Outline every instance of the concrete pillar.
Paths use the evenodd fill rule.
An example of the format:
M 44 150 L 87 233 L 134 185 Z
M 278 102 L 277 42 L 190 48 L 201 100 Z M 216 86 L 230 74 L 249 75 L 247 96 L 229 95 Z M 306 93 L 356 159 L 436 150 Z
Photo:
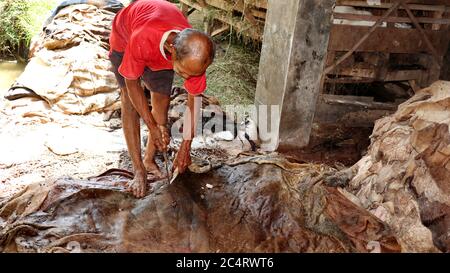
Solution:
M 303 147 L 308 144 L 317 101 L 320 89 L 320 80 L 325 61 L 331 24 L 331 14 L 334 0 L 269 0 L 259 71 L 255 102 L 256 106 L 265 105 L 279 105 L 279 113 L 271 113 L 267 118 L 275 118 L 271 132 L 271 140 L 263 135 L 263 149 L 268 150 L 275 150 L 281 147 Z M 264 119 L 264 115 L 259 116 L 259 126 Z

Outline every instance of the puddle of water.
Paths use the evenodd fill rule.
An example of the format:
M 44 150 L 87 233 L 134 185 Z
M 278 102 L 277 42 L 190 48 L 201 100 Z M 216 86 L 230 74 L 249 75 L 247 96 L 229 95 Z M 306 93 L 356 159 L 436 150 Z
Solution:
M 0 94 L 9 89 L 9 88 L 14 82 L 17 77 L 22 73 L 25 68 L 26 64 L 14 61 L 8 61 L 0 60 Z

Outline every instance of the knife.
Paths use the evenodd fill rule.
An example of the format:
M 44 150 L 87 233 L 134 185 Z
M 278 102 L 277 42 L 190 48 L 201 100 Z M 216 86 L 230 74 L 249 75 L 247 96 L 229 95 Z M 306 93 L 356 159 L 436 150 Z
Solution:
M 178 168 L 176 169 L 175 170 L 172 177 L 171 178 L 169 184 L 172 184 L 176 179 L 179 173 Z
M 170 171 L 168 161 L 169 163 L 168 154 L 165 150 L 165 152 L 163 152 L 164 162 L 166 170 L 167 178 L 169 183 L 170 183 L 172 176 L 171 172 Z

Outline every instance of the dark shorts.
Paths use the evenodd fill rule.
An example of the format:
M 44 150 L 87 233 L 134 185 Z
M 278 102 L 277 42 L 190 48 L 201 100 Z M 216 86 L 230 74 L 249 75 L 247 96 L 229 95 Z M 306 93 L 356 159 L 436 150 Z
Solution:
M 152 92 L 156 92 L 170 96 L 172 92 L 172 87 L 174 76 L 174 70 L 169 70 L 153 71 L 146 67 L 142 76 L 141 75 L 141 79 L 144 83 L 147 89 L 148 89 Z M 109 57 L 109 58 L 113 66 L 113 71 L 120 87 L 121 88 L 125 87 L 125 78 L 118 72 L 118 68 L 120 67 L 124 54 L 113 50 Z

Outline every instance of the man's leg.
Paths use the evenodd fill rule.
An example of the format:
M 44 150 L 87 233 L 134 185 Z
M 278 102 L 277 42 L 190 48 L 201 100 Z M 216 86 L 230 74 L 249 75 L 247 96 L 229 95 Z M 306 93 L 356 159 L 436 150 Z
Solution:
M 141 157 L 141 148 L 140 125 L 140 118 L 138 112 L 134 108 L 128 96 L 126 87 L 121 88 L 121 89 L 121 105 L 122 125 L 129 153 L 131 158 L 135 176 L 133 180 L 128 185 L 128 190 L 132 192 L 138 198 L 145 196 L 146 192 L 147 175 Z
M 170 97 L 171 96 L 155 92 L 151 92 L 151 96 L 152 114 L 154 118 L 158 125 L 162 125 L 166 126 L 168 117 L 168 111 L 170 103 Z M 156 176 L 161 176 L 161 173 L 154 159 L 155 153 L 156 153 L 156 149 L 153 143 L 149 133 L 147 145 L 145 153 L 144 161 L 144 165 L 147 171 L 152 173 Z

